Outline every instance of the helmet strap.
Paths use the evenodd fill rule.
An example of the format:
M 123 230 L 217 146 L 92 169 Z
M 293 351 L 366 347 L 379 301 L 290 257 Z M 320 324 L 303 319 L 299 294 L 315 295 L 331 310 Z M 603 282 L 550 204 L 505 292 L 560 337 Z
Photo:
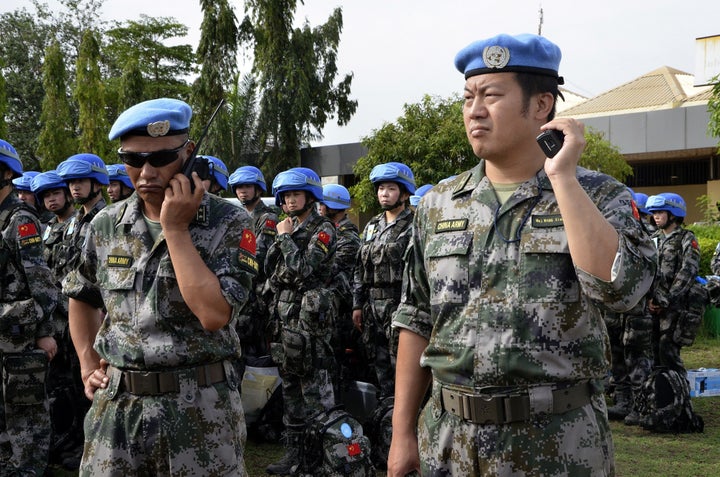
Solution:
M 91 184 L 91 191 L 88 195 L 88 196 L 81 198 L 76 198 L 75 201 L 78 204 L 83 205 L 87 203 L 95 198 L 100 194 L 101 190 L 101 188 L 94 190 L 93 191 L 93 187 L 92 187 L 95 183 Z
M 392 211 L 404 205 L 406 201 L 399 199 L 396 203 L 389 205 L 385 205 L 381 206 L 382 210 L 387 211 Z
M 252 199 L 244 200 L 241 201 L 241 204 L 245 206 L 252 206 L 257 203 L 260 199 L 260 195 L 259 195 L 256 193 Z

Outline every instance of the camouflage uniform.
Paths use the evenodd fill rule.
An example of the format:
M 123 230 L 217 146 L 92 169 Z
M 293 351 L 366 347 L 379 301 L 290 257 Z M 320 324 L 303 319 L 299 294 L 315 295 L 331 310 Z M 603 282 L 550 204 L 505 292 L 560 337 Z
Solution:
M 413 211 L 406 207 L 393 222 L 387 224 L 384 212 L 371 219 L 365 227 L 362 237 L 362 244 L 357 257 L 353 288 L 353 309 L 362 309 L 363 323 L 363 341 L 370 364 L 375 370 L 380 397 L 392 396 L 394 392 L 396 338 L 391 329 L 391 318 L 400 301 L 403 267 L 403 257 L 412 236 Z
M 253 224 L 253 228 L 256 238 L 256 256 L 259 266 L 259 270 L 254 282 L 251 297 L 238 320 L 238 333 L 241 338 L 243 353 L 246 359 L 250 356 L 260 356 L 267 355 L 265 330 L 267 325 L 268 310 L 266 305 L 261 299 L 266 277 L 264 271 L 264 265 L 268 249 L 273 243 L 277 234 L 276 228 L 278 217 L 274 210 L 264 204 L 261 199 L 250 214 Z
M 361 244 L 358 227 L 346 216 L 335 224 L 337 236 L 337 244 L 334 263 L 331 275 L 333 279 L 333 287 L 335 299 L 335 305 L 338 312 L 335 328 L 335 337 L 334 344 L 337 363 L 342 364 L 346 347 L 351 346 L 351 337 L 353 329 L 352 316 L 352 285 L 357 254 Z
M 235 320 L 248 298 L 256 266 L 250 220 L 246 212 L 215 196 L 205 193 L 195 220 L 190 223 L 189 232 L 198 252 L 208 266 L 218 277 L 223 293 L 233 310 L 231 322 L 216 332 L 206 331 L 183 301 L 163 233 L 153 242 L 137 195 L 105 208 L 92 221 L 79 266 L 65 279 L 63 291 L 70 297 L 98 306 L 104 303 L 107 313 L 95 340 L 95 349 L 110 365 L 108 387 L 97 391 L 85 421 L 86 440 L 80 475 L 245 475 L 243 456 L 246 431 L 238 387 L 240 380 L 231 362 L 240 358 L 239 339 L 235 330 Z M 176 390 L 152 395 L 127 392 L 127 378 L 122 379 L 120 371 L 160 372 L 173 378 Z M 210 368 L 222 370 L 220 380 L 207 378 L 202 386 L 202 371 Z
M 48 360 L 45 352 L 37 349 L 36 342 L 38 338 L 55 335 L 50 316 L 58 301 L 58 289 L 43 258 L 42 241 L 40 235 L 41 226 L 36 214 L 21 203 L 15 194 L 10 194 L 0 205 L 0 324 L 0 357 L 2 361 L 2 385 L 0 389 L 0 475 L 43 475 L 47 464 L 50 440 L 50 419 L 45 384 Z M 13 469 L 21 469 L 19 474 L 12 474 Z
M 406 261 L 406 281 L 403 285 L 403 300 L 395 316 L 394 326 L 404 328 L 429 340 L 420 364 L 431 369 L 433 378 L 432 394 L 421 414 L 418 429 L 420 459 L 424 475 L 612 475 L 614 451 L 600 382 L 609 367 L 607 334 L 597 305 L 601 302 L 613 310 L 624 311 L 635 305 L 649 289 L 654 270 L 654 249 L 632 214 L 628 189 L 605 175 L 577 168 L 578 182 L 620 235 L 611 282 L 603 281 L 573 266 L 562 219 L 552 187 L 543 170 L 521 185 L 502 206 L 481 164 L 428 192 L 419 205 L 413 227 L 414 236 Z M 447 392 L 481 395 L 495 403 L 518 403 L 514 393 L 525 393 L 517 408 L 499 412 L 513 422 L 479 424 L 450 412 L 451 404 L 442 397 Z M 565 413 L 553 406 L 563 391 L 582 389 L 585 396 Z
M 657 306 L 664 308 L 654 319 L 653 351 L 656 365 L 666 366 L 678 372 L 682 377 L 686 376 L 686 371 L 680 355 L 680 347 L 692 344 L 698 325 L 702 319 L 702 311 L 698 306 L 702 300 L 692 298 L 697 289 L 702 287 L 694 280 L 699 271 L 700 251 L 696 238 L 692 232 L 679 226 L 667 236 L 660 230 L 654 234 L 653 239 L 658 245 L 658 274 L 652 299 Z M 706 303 L 702 303 L 702 309 Z
M 106 206 L 104 199 L 100 198 L 89 212 L 85 213 L 82 207 L 71 217 L 64 229 L 63 242 L 58 255 L 58 261 L 53 267 L 59 277 L 65 277 L 69 272 L 77 267 L 80 260 L 80 256 L 84 241 L 88 233 L 89 225 L 92 220 L 97 214 L 101 210 Z
M 713 255 L 711 259 L 711 271 L 713 275 L 720 276 L 720 242 L 718 242 L 714 251 Z
M 271 346 L 273 358 L 280 368 L 284 405 L 283 420 L 286 426 L 300 426 L 305 424 L 311 415 L 331 408 L 335 402 L 331 378 L 334 365 L 332 349 L 330 342 L 334 318 L 331 292 L 327 286 L 332 279 L 331 274 L 336 246 L 335 228 L 329 220 L 319 215 L 314 206 L 305 220 L 299 224 L 295 223 L 292 234 L 280 234 L 268 251 L 265 267 L 274 295 L 276 312 L 280 322 L 273 334 Z

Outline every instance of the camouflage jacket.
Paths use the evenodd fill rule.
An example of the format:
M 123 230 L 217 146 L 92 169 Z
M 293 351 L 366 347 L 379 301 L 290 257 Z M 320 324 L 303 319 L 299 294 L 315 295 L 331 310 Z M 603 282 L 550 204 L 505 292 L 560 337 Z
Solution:
M 81 250 L 89 229 L 89 224 L 99 211 L 106 207 L 105 199 L 100 199 L 86 215 L 83 208 L 78 209 L 74 215 L 68 221 L 64 230 L 63 241 L 53 269 L 62 279 L 73 269 L 77 267 L 80 259 Z
M 372 218 L 365 227 L 361 239 L 362 240 L 355 267 L 353 285 L 353 309 L 360 309 L 368 300 L 370 289 L 382 289 L 399 300 L 403 269 L 403 256 L 410 242 L 412 231 L 413 211 L 406 207 L 393 222 L 387 224 L 384 212 Z
M 140 201 L 136 193 L 126 200 L 111 205 L 100 211 L 91 223 L 78 268 L 70 272 L 63 283 L 63 292 L 70 297 L 82 300 L 93 290 L 100 291 L 107 313 L 95 341 L 95 350 L 110 364 L 121 369 L 154 370 L 198 365 L 240 356 L 240 346 L 234 323 L 248 296 L 257 267 L 253 248 L 246 245 L 254 242 L 251 221 L 247 212 L 213 195 L 205 193 L 195 220 L 190 225 L 190 232 L 194 245 L 206 264 L 218 278 L 223 294 L 234 311 L 230 323 L 218 331 L 210 332 L 204 329 L 185 303 L 179 289 L 166 243 L 162 232 L 154 243 L 142 214 Z
M 260 268 L 257 279 L 259 283 L 265 280 L 264 265 L 268 250 L 275 240 L 277 233 L 276 226 L 279 220 L 277 215 L 274 210 L 263 203 L 261 199 L 258 202 L 251 214 L 254 226 L 254 232 L 256 236 L 257 249 L 256 254 L 257 260 Z
M 434 377 L 442 382 L 470 387 L 505 386 L 605 377 L 609 364 L 606 331 L 599 308 L 599 302 L 613 311 L 623 312 L 635 306 L 651 286 L 655 268 L 655 248 L 633 215 L 630 195 L 626 187 L 606 175 L 578 168 L 577 177 L 582 187 L 619 234 L 618 251 L 613 266 L 612 281 L 606 282 L 574 267 L 561 215 L 549 180 L 542 170 L 521 185 L 502 206 L 498 203 L 494 189 L 484 173 L 484 160 L 475 168 L 433 188 L 420 202 L 413 226 L 413 241 L 406 257 L 406 279 L 403 284 L 403 299 L 394 317 L 394 326 L 408 329 L 430 341 L 421 358 L 421 364 L 432 369 Z
M 653 295 L 653 303 L 664 308 L 683 309 L 687 308 L 689 292 L 695 281 L 695 277 L 699 274 L 700 258 L 700 248 L 692 231 L 679 227 L 666 236 L 662 230 L 657 231 L 653 236 L 658 248 L 658 274 Z
M 57 216 L 48 222 L 47 226 L 43 234 L 43 242 L 45 246 L 44 251 L 44 257 L 48 265 L 53 272 L 57 282 L 60 283 L 63 277 L 61 264 L 66 263 L 64 258 L 61 257 L 63 246 L 62 248 L 63 239 L 68 222 L 58 222 Z
M 309 215 L 301 224 L 297 224 L 297 219 L 293 219 L 295 225 L 291 233 L 278 235 L 275 241 L 268 251 L 265 270 L 273 290 L 277 294 L 281 290 L 293 290 L 302 293 L 307 290 L 327 286 L 332 278 L 332 272 L 336 247 L 336 234 L 334 225 L 326 218 L 319 215 L 316 209 L 312 208 Z
M 43 247 L 40 235 L 41 226 L 36 213 L 25 207 L 13 192 L 0 203 L 0 352 L 19 352 L 34 348 L 36 339 L 54 334 L 51 316 L 58 302 L 59 292 L 52 275 L 43 257 Z
M 333 280 L 333 286 L 343 301 L 347 303 L 347 306 L 352 306 L 352 284 L 354 277 L 354 269 L 356 264 L 357 256 L 361 243 L 358 228 L 347 216 L 335 224 L 337 232 L 337 244 L 335 257 L 332 274 Z

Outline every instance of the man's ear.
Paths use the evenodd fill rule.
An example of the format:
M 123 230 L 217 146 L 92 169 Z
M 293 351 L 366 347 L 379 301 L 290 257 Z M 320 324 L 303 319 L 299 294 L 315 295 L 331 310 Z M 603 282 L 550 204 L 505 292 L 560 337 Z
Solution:
M 536 95 L 534 101 L 536 119 L 547 121 L 547 117 L 548 118 L 553 108 L 555 102 L 555 98 L 553 96 L 550 92 L 544 92 Z

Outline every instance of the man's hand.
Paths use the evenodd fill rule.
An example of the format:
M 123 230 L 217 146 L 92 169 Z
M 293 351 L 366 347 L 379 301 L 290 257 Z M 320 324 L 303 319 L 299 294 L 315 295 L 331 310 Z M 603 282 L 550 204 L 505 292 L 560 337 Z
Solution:
M 288 234 L 292 232 L 293 227 L 293 223 L 291 218 L 290 217 L 286 217 L 286 218 L 278 223 L 276 227 L 277 233 L 278 235 L 283 234 Z
M 553 129 L 560 131 L 564 136 L 563 146 L 555 157 L 546 159 L 544 169 L 550 179 L 556 176 L 565 174 L 574 178 L 576 174 L 576 169 L 586 144 L 584 133 L 584 124 L 572 118 L 558 118 L 540 127 L 542 131 Z
M 57 353 L 57 344 L 54 338 L 50 336 L 45 336 L 47 337 L 42 337 L 36 340 L 37 347 L 45 351 L 48 356 L 48 360 L 51 361 Z
M 357 310 L 353 310 L 352 316 L 352 320 L 355 327 L 356 328 L 360 331 L 362 331 L 362 310 L 360 309 L 355 309 Z
M 108 365 L 107 361 L 101 359 L 99 363 L 100 368 L 92 369 L 81 369 L 81 376 L 84 386 L 84 391 L 87 398 L 93 400 L 95 392 L 98 388 L 106 388 L 109 382 L 109 378 L 106 374 L 106 370 Z
M 166 234 L 172 231 L 183 231 L 187 230 L 191 221 L 195 218 L 205 190 L 199 177 L 195 171 L 192 175 L 195 188 L 192 193 L 190 189 L 190 181 L 184 174 L 178 173 L 170 180 L 168 186 L 165 191 L 165 198 L 163 202 L 160 214 L 160 222 L 163 230 Z

